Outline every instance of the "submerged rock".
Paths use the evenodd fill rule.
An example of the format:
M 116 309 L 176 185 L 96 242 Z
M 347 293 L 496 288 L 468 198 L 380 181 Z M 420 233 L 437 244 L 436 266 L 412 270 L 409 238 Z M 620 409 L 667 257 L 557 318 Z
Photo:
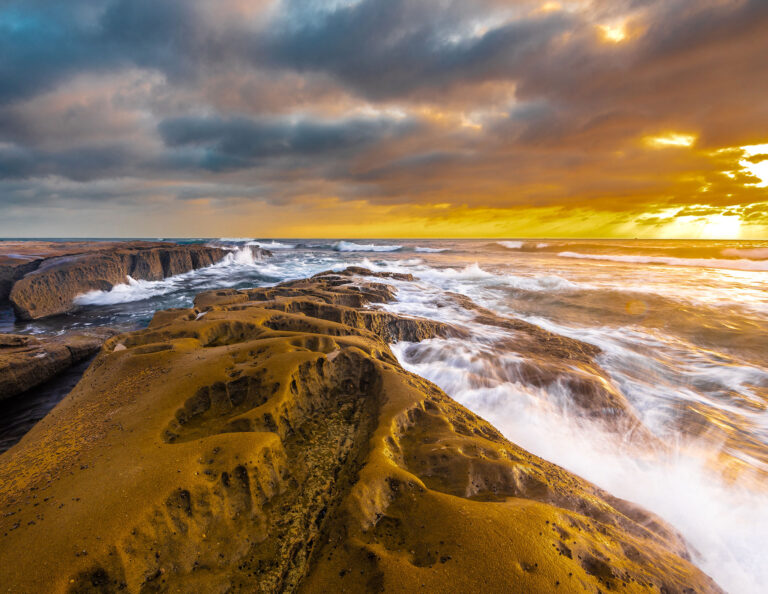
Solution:
M 31 389 L 53 378 L 72 366 L 95 354 L 107 338 L 116 333 L 108 329 L 100 329 L 84 332 L 71 332 L 63 335 L 48 337 L 39 337 L 27 335 L 0 334 L 0 401 Z
M 0 457 L 0 583 L 12 591 L 81 592 L 231 592 L 472 592 L 626 591 L 720 592 L 713 581 L 691 564 L 684 540 L 660 519 L 511 444 L 498 431 L 425 380 L 405 371 L 390 352 L 387 340 L 418 340 L 460 332 L 451 326 L 370 309 L 370 304 L 393 298 L 392 286 L 362 281 L 351 273 L 324 273 L 313 278 L 250 291 L 213 291 L 197 297 L 196 308 L 159 312 L 148 329 L 111 338 L 73 392 L 13 448 Z

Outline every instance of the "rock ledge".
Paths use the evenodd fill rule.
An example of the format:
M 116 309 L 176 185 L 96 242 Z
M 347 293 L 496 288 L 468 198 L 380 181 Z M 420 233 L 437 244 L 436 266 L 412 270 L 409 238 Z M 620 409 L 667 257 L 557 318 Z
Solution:
M 433 384 L 401 368 L 386 341 L 446 336 L 456 331 L 449 325 L 378 311 L 374 304 L 393 298 L 394 288 L 347 273 L 325 273 L 311 279 L 248 291 L 216 291 L 199 296 L 196 308 L 159 312 L 148 329 L 111 338 L 74 391 L 18 444 L 0 457 L 0 582 L 11 591 L 82 592 L 473 592 L 629 591 L 720 592 L 719 588 L 690 562 L 684 540 L 659 518 L 512 444 L 484 420 L 457 404 Z

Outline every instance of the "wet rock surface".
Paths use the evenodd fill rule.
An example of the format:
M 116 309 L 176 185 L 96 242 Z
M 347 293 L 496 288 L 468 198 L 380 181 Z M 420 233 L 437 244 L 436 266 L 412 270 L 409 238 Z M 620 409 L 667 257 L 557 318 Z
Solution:
M 25 392 L 47 381 L 96 353 L 107 338 L 116 333 L 108 329 L 98 329 L 85 332 L 74 332 L 48 337 L 12 334 L 0 334 L 0 401 Z
M 108 290 L 117 284 L 126 283 L 128 275 L 137 280 L 158 280 L 214 264 L 222 260 L 228 252 L 219 248 L 200 245 L 181 245 L 159 242 L 105 242 L 84 244 L 63 242 L 57 245 L 52 242 L 0 242 L 0 299 L 8 298 L 18 319 L 30 320 L 68 312 L 74 309 L 74 297 L 92 290 Z M 265 256 L 269 252 L 253 248 Z
M 402 369 L 388 347 L 388 340 L 419 340 L 461 332 L 447 324 L 398 316 L 370 307 L 395 296 L 392 286 L 361 280 L 354 270 L 248 291 L 215 291 L 199 295 L 194 308 L 159 312 L 147 330 L 111 337 L 75 389 L 17 445 L 0 457 L 0 583 L 11 591 L 84 592 L 415 592 L 495 592 L 606 591 L 720 592 L 716 585 L 692 564 L 683 539 L 662 520 L 517 447 L 486 422 L 453 401 L 433 384 Z
M 7 302 L 9 295 L 14 283 L 28 273 L 34 271 L 46 260 L 58 257 L 132 247 L 161 247 L 169 244 L 162 242 L 151 242 L 145 241 L 131 242 L 60 241 L 18 240 L 0 241 L 0 303 Z

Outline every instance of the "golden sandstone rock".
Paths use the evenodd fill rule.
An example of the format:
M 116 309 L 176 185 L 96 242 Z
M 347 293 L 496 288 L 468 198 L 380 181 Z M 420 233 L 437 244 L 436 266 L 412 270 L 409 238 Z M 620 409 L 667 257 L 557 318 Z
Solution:
M 110 338 L 75 390 L 16 446 L 0 457 L 0 585 L 8 592 L 603 592 L 720 592 L 716 585 L 692 564 L 683 539 L 660 519 L 519 448 L 429 382 L 402 369 L 386 342 L 461 334 L 449 325 L 403 317 L 364 306 L 393 298 L 394 290 L 386 284 L 362 281 L 354 270 L 248 291 L 215 291 L 198 296 L 195 309 L 159 311 L 148 329 Z

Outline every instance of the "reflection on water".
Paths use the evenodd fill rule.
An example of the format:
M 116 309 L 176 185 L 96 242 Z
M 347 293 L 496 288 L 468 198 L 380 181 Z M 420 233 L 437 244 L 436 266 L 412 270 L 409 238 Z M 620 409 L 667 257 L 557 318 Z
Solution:
M 5 400 L 0 400 L 0 454 L 14 445 L 65 396 L 70 392 L 90 364 L 92 357 L 77 364 L 50 381 L 30 391 Z

